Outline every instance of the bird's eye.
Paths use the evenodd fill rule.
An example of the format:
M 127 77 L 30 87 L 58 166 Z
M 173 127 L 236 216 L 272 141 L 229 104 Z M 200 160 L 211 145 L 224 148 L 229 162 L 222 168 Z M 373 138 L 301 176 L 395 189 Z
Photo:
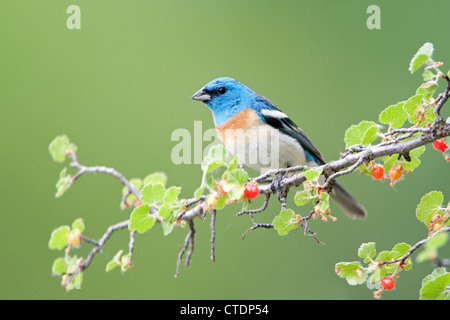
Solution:
M 224 87 L 220 87 L 218 90 L 219 94 L 223 94 L 228 90 Z

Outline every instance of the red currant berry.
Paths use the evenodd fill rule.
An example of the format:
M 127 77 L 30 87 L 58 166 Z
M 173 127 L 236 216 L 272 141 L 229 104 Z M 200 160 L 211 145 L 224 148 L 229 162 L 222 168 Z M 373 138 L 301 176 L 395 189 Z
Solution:
M 377 180 L 381 179 L 384 175 L 384 170 L 383 166 L 379 164 L 375 164 L 372 169 L 372 177 Z
M 401 168 L 397 166 L 393 166 L 389 171 L 389 177 L 394 181 L 399 180 L 402 176 L 402 172 Z
M 442 138 L 433 142 L 433 147 L 438 151 L 444 151 L 448 149 L 448 145 L 443 141 L 443 138 Z
M 244 194 L 248 199 L 252 199 L 257 197 L 259 194 L 258 184 L 256 183 L 246 183 L 244 187 Z
M 392 290 L 395 286 L 395 280 L 393 278 L 389 277 L 383 277 L 380 282 L 381 286 L 386 290 Z

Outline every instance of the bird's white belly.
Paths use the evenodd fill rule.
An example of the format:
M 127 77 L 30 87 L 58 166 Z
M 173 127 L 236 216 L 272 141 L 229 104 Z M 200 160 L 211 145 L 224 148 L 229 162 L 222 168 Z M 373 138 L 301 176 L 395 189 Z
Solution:
M 250 127 L 246 130 L 225 130 L 222 140 L 227 150 L 234 155 L 237 155 L 239 162 L 248 166 L 257 171 L 264 172 L 268 170 L 295 166 L 300 165 L 308 165 L 303 149 L 295 139 L 284 134 L 268 125 Z

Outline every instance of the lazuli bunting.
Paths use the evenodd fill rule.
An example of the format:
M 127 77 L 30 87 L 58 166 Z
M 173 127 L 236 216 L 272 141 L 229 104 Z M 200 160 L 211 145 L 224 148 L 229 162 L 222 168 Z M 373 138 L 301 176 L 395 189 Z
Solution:
M 295 166 L 304 165 L 312 167 L 325 164 L 324 158 L 311 141 L 293 121 L 270 101 L 264 97 L 259 95 L 246 86 L 231 78 L 223 77 L 211 81 L 193 95 L 192 99 L 204 102 L 211 109 L 218 136 L 222 141 L 229 152 L 237 155 L 240 162 L 254 169 L 262 172 L 269 169 L 286 168 Z M 354 199 L 340 184 L 336 183 L 333 189 L 332 196 L 347 215 L 352 218 L 362 218 L 366 216 L 366 209 Z

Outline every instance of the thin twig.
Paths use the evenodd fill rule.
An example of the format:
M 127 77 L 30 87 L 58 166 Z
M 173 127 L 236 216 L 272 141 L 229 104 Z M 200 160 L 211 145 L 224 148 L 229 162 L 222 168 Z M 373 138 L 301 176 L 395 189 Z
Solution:
M 267 193 L 266 195 L 265 193 L 265 197 L 263 205 L 260 208 L 251 210 L 244 210 L 237 213 L 236 216 L 239 216 L 243 214 L 251 214 L 258 213 L 263 211 L 267 208 L 270 198 L 271 194 Z
M 216 214 L 216 210 L 212 210 L 211 213 L 211 221 L 210 225 L 211 233 L 211 241 L 210 239 L 211 247 L 211 258 L 212 262 L 215 262 L 215 226 Z
M 393 260 L 387 261 L 378 262 L 379 266 L 401 262 L 402 263 L 408 258 L 419 248 L 430 240 L 438 234 L 442 232 L 448 232 L 450 231 L 450 227 L 444 227 L 437 231 L 436 231 L 430 236 L 418 242 L 409 249 L 406 254 L 405 254 L 401 257 Z
M 123 229 L 128 227 L 129 221 L 130 220 L 125 220 L 109 227 L 105 233 L 100 239 L 97 243 L 97 244 L 91 251 L 87 257 L 87 258 L 82 261 L 81 262 L 76 270 L 73 274 L 71 274 L 66 283 L 71 283 L 72 280 L 81 272 L 87 268 L 90 264 L 95 255 L 100 251 L 105 244 L 106 242 L 115 231 Z

